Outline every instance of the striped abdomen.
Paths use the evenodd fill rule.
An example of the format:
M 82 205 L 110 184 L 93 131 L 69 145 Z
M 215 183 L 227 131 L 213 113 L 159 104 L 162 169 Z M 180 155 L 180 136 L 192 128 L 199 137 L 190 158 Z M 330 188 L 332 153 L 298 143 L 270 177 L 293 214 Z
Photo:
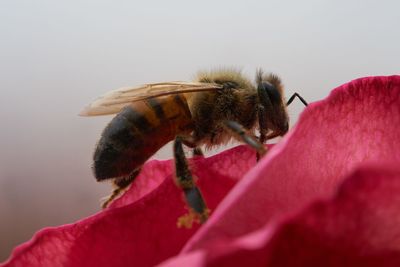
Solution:
M 142 166 L 142 164 L 163 146 L 170 141 L 174 139 L 176 135 L 186 132 L 190 132 L 193 128 L 191 115 L 184 95 L 172 95 L 170 96 L 156 98 L 135 102 L 125 108 L 115 116 L 103 132 L 94 154 L 94 162 L 93 169 L 96 179 L 100 180 L 119 177 L 128 175 L 134 170 Z

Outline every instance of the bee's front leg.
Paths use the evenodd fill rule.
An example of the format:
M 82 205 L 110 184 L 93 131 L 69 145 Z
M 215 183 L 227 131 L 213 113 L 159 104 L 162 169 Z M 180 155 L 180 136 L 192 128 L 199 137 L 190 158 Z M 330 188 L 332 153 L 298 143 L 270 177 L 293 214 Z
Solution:
M 226 128 L 232 132 L 237 136 L 237 138 L 251 147 L 256 150 L 257 154 L 257 160 L 259 159 L 258 158 L 263 156 L 266 152 L 264 145 L 260 142 L 253 136 L 247 133 L 245 129 L 240 123 L 234 121 L 230 121 L 228 120 L 224 122 L 225 129 Z
M 191 213 L 178 219 L 178 226 L 183 226 L 189 228 L 191 227 L 193 220 L 197 219 L 200 223 L 204 223 L 207 219 L 209 215 L 209 210 L 208 210 L 200 190 L 196 185 L 188 165 L 188 163 L 182 147 L 183 138 L 178 136 L 175 140 L 173 148 L 174 150 L 175 165 L 176 177 L 176 182 L 179 187 L 184 191 L 185 198 L 191 212 Z
M 268 138 L 267 136 L 268 128 L 266 114 L 265 109 L 262 105 L 259 105 L 258 110 L 259 128 L 259 142 L 263 145 Z M 257 154 L 257 162 L 262 156 L 258 151 Z

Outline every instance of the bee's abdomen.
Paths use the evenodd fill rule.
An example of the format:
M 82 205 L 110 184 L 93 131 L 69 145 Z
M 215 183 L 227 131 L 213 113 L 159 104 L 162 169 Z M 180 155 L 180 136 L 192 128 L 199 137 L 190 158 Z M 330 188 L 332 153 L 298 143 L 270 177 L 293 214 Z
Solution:
M 94 162 L 93 169 L 96 179 L 100 180 L 128 175 L 134 170 L 139 167 L 165 144 L 170 141 L 178 134 L 192 129 L 192 118 L 185 99 L 183 95 L 174 95 L 160 98 L 154 98 L 133 103 L 123 109 L 120 113 L 116 115 L 104 130 L 96 148 L 94 155 Z

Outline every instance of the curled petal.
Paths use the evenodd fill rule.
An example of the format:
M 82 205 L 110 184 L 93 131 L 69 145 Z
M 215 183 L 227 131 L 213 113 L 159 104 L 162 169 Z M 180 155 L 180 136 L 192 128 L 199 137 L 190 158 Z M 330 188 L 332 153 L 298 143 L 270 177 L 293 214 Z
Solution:
M 339 188 L 332 199 L 316 201 L 303 210 L 292 216 L 286 217 L 279 221 L 265 226 L 259 230 L 232 240 L 222 239 L 212 244 L 205 250 L 196 251 L 166 262 L 161 266 L 186 266 L 182 264 L 190 260 L 192 266 L 255 266 L 344 266 L 400 266 L 400 218 L 399 214 L 400 206 L 400 170 L 398 166 L 366 165 L 354 172 Z

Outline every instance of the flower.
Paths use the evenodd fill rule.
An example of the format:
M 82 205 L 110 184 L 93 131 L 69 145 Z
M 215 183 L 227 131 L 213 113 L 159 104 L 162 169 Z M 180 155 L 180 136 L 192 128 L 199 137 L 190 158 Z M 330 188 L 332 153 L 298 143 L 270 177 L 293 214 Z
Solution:
M 181 193 L 173 183 L 170 161 L 153 161 L 146 164 L 142 173 L 132 187 L 108 209 L 74 224 L 45 229 L 37 233 L 32 240 L 16 248 L 5 266 L 151 266 L 157 264 L 164 266 L 399 266 L 400 262 L 400 120 L 400 76 L 360 78 L 337 88 L 325 100 L 311 104 L 301 116 L 298 123 L 255 167 L 255 153 L 246 147 L 241 146 L 206 159 L 195 159 L 193 163 L 195 176 L 200 177 L 198 182 L 213 213 L 206 225 L 188 230 L 176 228 L 176 219 L 186 212 L 184 206 Z

